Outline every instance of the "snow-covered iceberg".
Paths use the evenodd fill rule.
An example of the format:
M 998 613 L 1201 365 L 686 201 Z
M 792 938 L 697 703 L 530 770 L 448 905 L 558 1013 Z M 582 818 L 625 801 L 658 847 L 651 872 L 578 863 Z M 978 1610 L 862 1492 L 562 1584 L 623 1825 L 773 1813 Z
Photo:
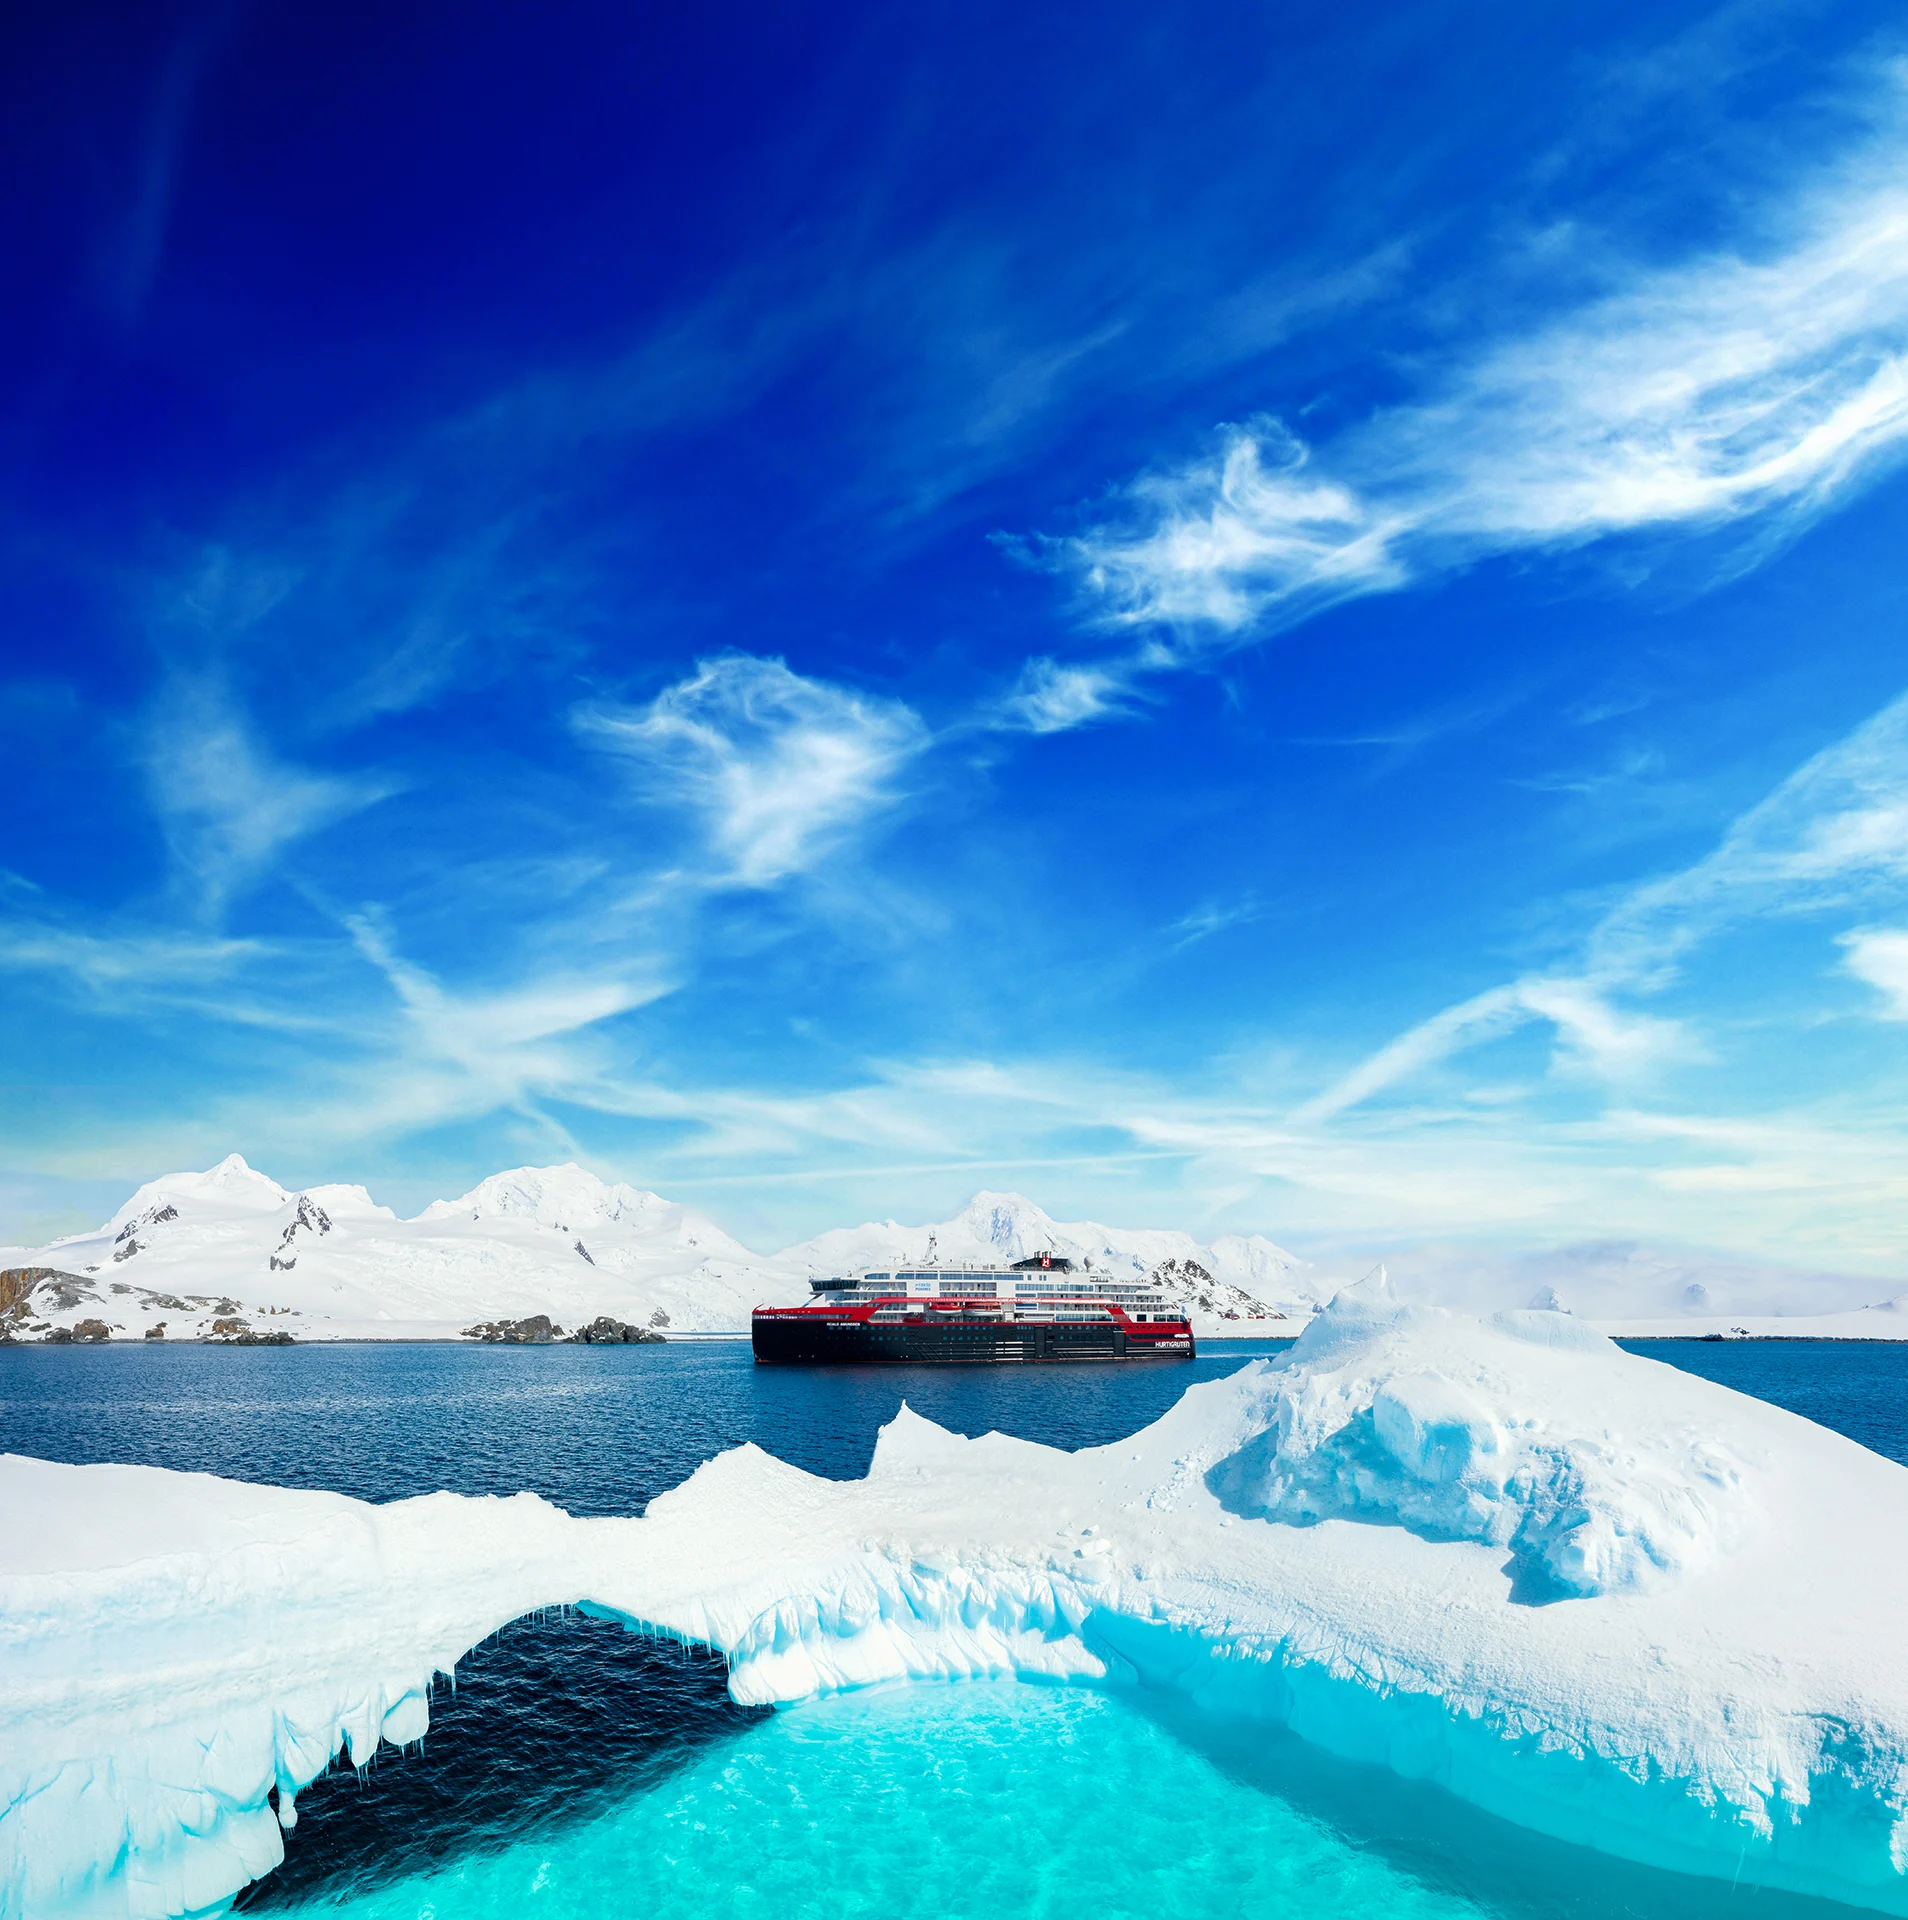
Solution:
M 1645 1862 L 1908 1913 L 1908 1472 L 1811 1423 L 1615 1348 L 1560 1314 L 1518 1313 L 1483 1321 L 1399 1304 L 1377 1285 L 1343 1294 L 1286 1357 L 1190 1390 L 1171 1413 L 1131 1439 L 1073 1455 L 995 1434 L 966 1440 L 905 1412 L 884 1431 L 865 1480 L 830 1483 L 743 1446 L 711 1461 L 637 1520 L 574 1520 L 530 1496 L 480 1501 L 439 1494 L 383 1507 L 132 1468 L 0 1462 L 0 1497 L 13 1524 L 0 1551 L 0 1910 L 37 1916 L 170 1915 L 211 1909 L 280 1858 L 279 1821 L 342 1741 L 354 1756 L 422 1733 L 430 1678 L 503 1622 L 542 1604 L 581 1603 L 724 1651 L 739 1699 L 775 1703 L 880 1680 L 1010 1676 L 1172 1688 L 1217 1713 L 1280 1722 L 1341 1755 L 1385 1764 L 1534 1829 Z

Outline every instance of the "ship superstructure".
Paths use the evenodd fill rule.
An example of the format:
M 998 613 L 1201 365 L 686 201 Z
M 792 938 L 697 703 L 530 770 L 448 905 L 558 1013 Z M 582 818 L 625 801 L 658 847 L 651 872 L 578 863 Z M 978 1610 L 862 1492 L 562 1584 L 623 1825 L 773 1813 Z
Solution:
M 922 1362 L 946 1363 L 1193 1358 L 1196 1348 L 1186 1309 L 1155 1286 L 1098 1275 L 1058 1255 L 1045 1254 L 1008 1265 L 922 1265 L 810 1280 L 813 1299 L 799 1307 L 757 1307 L 751 1320 L 755 1358 L 764 1363 Z

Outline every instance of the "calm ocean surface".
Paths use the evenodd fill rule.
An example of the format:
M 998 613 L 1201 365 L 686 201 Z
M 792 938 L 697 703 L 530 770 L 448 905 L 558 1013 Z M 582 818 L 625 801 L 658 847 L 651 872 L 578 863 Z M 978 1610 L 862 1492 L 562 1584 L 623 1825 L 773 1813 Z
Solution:
M 247 1896 L 250 1908 L 320 1907 L 353 1920 L 560 1920 L 761 1914 L 1136 1916 L 1175 1920 L 1262 1913 L 1292 1920 L 1427 1916 L 1701 1916 L 1726 1910 L 1776 1920 L 1842 1910 L 1646 1872 L 1528 1837 L 1387 1775 L 1340 1765 L 1265 1729 L 1217 1729 L 1152 1701 L 1071 1689 L 993 1686 L 886 1690 L 767 1715 L 732 1705 L 718 1660 L 652 1646 L 604 1622 L 569 1616 L 522 1623 L 472 1655 L 438 1697 L 424 1749 L 313 1784 L 282 1870 Z M 901 1399 L 942 1424 L 1076 1447 L 1120 1438 L 1159 1415 L 1192 1381 L 1217 1377 L 1278 1343 L 1212 1344 L 1193 1365 L 1025 1370 L 756 1370 L 745 1344 L 540 1348 L 400 1347 L 0 1349 L 0 1449 L 71 1461 L 134 1461 L 385 1500 L 443 1487 L 470 1493 L 532 1489 L 577 1514 L 634 1513 L 719 1449 L 748 1439 L 816 1473 L 854 1478 Z M 1908 1465 L 1908 1345 L 1657 1342 L 1634 1348 L 1800 1412 Z

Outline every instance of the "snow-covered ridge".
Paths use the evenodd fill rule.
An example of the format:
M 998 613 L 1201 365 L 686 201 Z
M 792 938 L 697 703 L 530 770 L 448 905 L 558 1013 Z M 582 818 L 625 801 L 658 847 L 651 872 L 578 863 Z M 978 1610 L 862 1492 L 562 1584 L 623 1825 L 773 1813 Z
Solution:
M 281 1332 L 295 1339 L 456 1337 L 475 1324 L 543 1316 L 571 1329 L 602 1317 L 668 1334 L 746 1331 L 753 1307 L 805 1300 L 810 1276 L 860 1265 L 1015 1258 L 1050 1249 L 1122 1278 L 1157 1272 L 1206 1332 L 1278 1326 L 1276 1315 L 1310 1312 L 1303 1265 L 1264 1239 L 1224 1241 L 1205 1248 L 1186 1234 L 1055 1223 L 1020 1195 L 981 1194 L 954 1220 L 914 1229 L 892 1222 L 842 1230 L 768 1256 L 755 1254 L 698 1211 L 574 1166 L 512 1169 L 402 1221 L 360 1187 L 329 1185 L 294 1193 L 233 1155 L 206 1172 L 172 1175 L 144 1184 L 104 1227 L 36 1249 L 0 1252 L 0 1338 L 258 1338 Z
M 1153 1279 L 1187 1307 L 1199 1336 L 1295 1333 L 1322 1300 L 1372 1264 L 1313 1265 L 1258 1234 L 1199 1240 L 1187 1232 L 1056 1220 L 1020 1194 L 980 1192 L 954 1218 L 914 1227 L 892 1220 L 839 1228 L 772 1254 L 756 1254 L 699 1211 L 575 1166 L 511 1169 L 403 1220 L 356 1185 L 289 1190 L 233 1154 L 212 1169 L 146 1182 L 104 1227 L 38 1248 L 0 1249 L 0 1339 L 188 1337 L 228 1337 L 453 1338 L 474 1324 L 543 1316 L 572 1329 L 601 1317 L 670 1334 L 745 1331 L 754 1305 L 800 1302 L 815 1275 L 939 1262 L 996 1264 L 1050 1251 L 1118 1280 Z M 1895 1283 L 1763 1268 L 1604 1244 L 1539 1256 L 1486 1255 L 1454 1248 L 1423 1248 L 1395 1262 L 1413 1298 L 1474 1311 L 1560 1307 L 1610 1332 L 1908 1338 L 1908 1293 Z
M 577 1601 L 723 1650 L 737 1698 L 767 1703 L 883 1680 L 1013 1677 L 1172 1688 L 1220 1713 L 1265 1717 L 1343 1755 L 1395 1767 L 1531 1828 L 1645 1862 L 1908 1914 L 1908 1472 L 1801 1419 L 1617 1349 L 1560 1316 L 1517 1313 L 1484 1320 L 1397 1305 L 1375 1284 L 1323 1313 L 1286 1357 L 1190 1390 L 1168 1415 L 1131 1439 L 1072 1455 L 997 1435 L 965 1440 L 904 1411 L 883 1433 L 866 1480 L 821 1481 L 748 1446 L 718 1456 L 637 1520 L 574 1520 L 538 1500 L 432 1496 L 380 1506 L 141 1469 L 0 1462 L 0 1912 L 57 1920 L 182 1914 L 214 1907 L 276 1862 L 298 1791 L 344 1743 L 355 1760 L 424 1731 L 430 1678 L 504 1621 L 540 1605 Z

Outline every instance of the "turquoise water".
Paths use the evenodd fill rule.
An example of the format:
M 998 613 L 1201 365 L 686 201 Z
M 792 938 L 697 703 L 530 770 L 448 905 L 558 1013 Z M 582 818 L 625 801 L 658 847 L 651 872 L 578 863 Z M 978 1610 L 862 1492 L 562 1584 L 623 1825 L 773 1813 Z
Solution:
M 1700 1920 L 1753 1911 L 1754 1920 L 1798 1920 L 1847 1910 L 1636 1869 L 1521 1833 L 1380 1772 L 1340 1765 L 1266 1728 L 1214 1726 L 1140 1694 L 1005 1684 L 892 1688 L 812 1703 L 760 1718 L 738 1739 L 600 1816 L 328 1905 L 335 1920 L 704 1920 L 809 1915 L 1054 1920 L 1456 1920 L 1494 1914 L 1524 1920 Z
M 983 1685 L 860 1694 L 773 1714 L 734 1744 L 597 1821 L 381 1890 L 333 1910 L 354 1920 L 519 1920 L 519 1916 L 723 1915 L 1149 1916 L 1326 1915 L 1410 1920 L 1477 1913 L 1472 1901 L 1430 1887 L 1193 1751 L 1125 1699 L 1081 1690 Z

